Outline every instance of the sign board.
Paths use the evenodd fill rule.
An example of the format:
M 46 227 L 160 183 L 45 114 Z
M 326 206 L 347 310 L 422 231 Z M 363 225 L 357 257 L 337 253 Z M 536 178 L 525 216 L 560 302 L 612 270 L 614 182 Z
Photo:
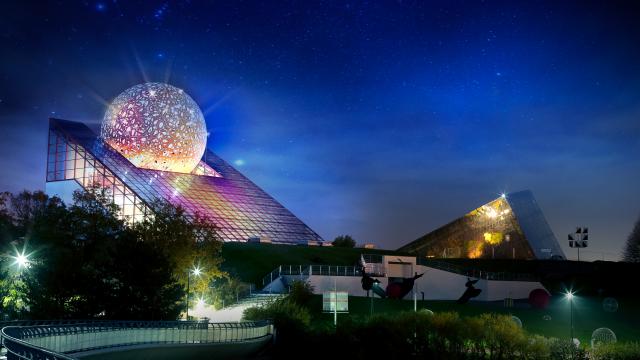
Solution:
M 348 312 L 348 292 L 340 291 L 327 291 L 323 293 L 323 312 Z

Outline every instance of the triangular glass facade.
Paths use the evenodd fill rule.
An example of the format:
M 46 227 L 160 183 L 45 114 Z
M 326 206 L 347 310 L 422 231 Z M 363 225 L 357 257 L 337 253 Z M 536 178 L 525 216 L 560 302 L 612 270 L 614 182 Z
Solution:
M 563 253 L 530 191 L 522 191 L 500 197 L 486 204 L 398 249 L 400 251 L 423 257 L 445 258 L 528 259 L 565 258 Z
M 154 211 L 149 206 L 157 199 L 162 199 L 184 208 L 189 216 L 201 215 L 219 226 L 221 238 L 225 241 L 248 241 L 251 237 L 275 243 L 297 244 L 320 243 L 322 238 L 265 192 L 211 151 L 206 150 L 201 161 L 192 174 L 177 173 L 137 168 L 119 153 L 100 140 L 94 132 L 82 123 L 56 119 L 50 119 L 47 173 L 47 182 L 64 181 L 74 181 L 84 187 L 96 184 L 107 188 L 120 209 L 121 216 L 129 221 L 138 221 Z

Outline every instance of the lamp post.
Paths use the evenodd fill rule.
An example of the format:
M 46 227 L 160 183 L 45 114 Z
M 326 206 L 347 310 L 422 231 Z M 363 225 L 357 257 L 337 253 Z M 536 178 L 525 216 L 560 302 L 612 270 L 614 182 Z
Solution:
M 573 331 L 574 327 L 573 326 L 573 301 L 574 295 L 572 291 L 569 291 L 566 295 L 566 297 L 568 300 L 570 304 L 570 331 L 571 339 L 570 337 L 572 344 L 574 338 Z
M 186 319 L 188 322 L 189 318 L 189 308 L 190 288 L 190 276 L 192 272 L 195 276 L 200 276 L 201 272 L 202 272 L 200 268 L 196 266 L 193 270 L 189 270 L 187 273 L 187 284 L 186 305 Z

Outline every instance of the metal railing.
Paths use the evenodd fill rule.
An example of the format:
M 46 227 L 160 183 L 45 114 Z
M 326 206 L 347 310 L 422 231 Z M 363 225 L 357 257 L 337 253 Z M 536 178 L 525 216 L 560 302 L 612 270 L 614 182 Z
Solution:
M 82 324 L 19 326 L 6 326 L 0 332 L 3 344 L 7 350 L 7 359 L 73 359 L 72 354 L 75 353 L 100 349 L 145 344 L 201 344 L 234 343 L 255 340 L 270 337 L 273 332 L 272 322 L 268 321 L 229 323 L 218 323 L 175 321 L 150 322 L 146 321 L 104 321 Z
M 533 274 L 529 273 L 498 272 L 485 271 L 469 268 L 462 266 L 449 263 L 445 261 L 435 260 L 430 260 L 419 259 L 418 261 L 419 265 L 430 267 L 467 276 L 467 277 L 488 280 L 513 281 L 539 281 L 539 278 Z
M 347 266 L 325 265 L 281 265 L 262 278 L 262 285 L 265 286 L 269 284 L 283 275 L 293 275 L 308 276 L 312 275 L 335 276 L 363 276 L 359 266 Z

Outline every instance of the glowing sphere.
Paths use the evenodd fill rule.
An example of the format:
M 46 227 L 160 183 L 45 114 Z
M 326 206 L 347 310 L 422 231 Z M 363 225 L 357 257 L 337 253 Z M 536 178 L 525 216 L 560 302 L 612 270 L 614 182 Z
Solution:
M 161 83 L 147 83 L 134 86 L 124 91 L 113 100 L 106 112 L 102 123 L 101 134 L 104 141 L 119 152 L 137 167 L 166 171 L 189 173 L 194 169 L 201 159 L 206 146 L 207 132 L 203 114 L 193 99 L 182 90 L 170 85 Z

